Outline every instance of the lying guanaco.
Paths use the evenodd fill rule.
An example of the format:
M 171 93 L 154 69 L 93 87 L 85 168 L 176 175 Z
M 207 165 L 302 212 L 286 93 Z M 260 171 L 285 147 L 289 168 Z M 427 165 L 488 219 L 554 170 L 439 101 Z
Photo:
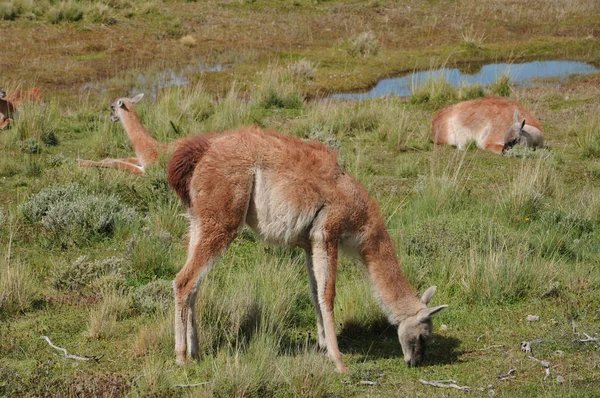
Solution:
M 464 150 L 470 141 L 475 141 L 478 147 L 497 153 L 502 153 L 517 143 L 535 148 L 543 146 L 544 135 L 541 124 L 529 111 L 513 100 L 504 97 L 490 96 L 481 99 L 471 100 L 448 106 L 440 110 L 434 117 L 432 123 L 432 138 L 435 143 L 452 145 Z
M 365 265 L 375 292 L 390 322 L 396 326 L 405 361 L 411 367 L 421 361 L 427 341 L 432 335 L 432 316 L 448 306 L 427 307 L 437 287 L 432 286 L 419 298 L 402 273 L 393 244 L 377 205 L 364 187 L 339 166 L 334 152 L 319 142 L 308 142 L 252 127 L 211 136 L 201 135 L 177 141 L 167 166 L 168 183 L 188 209 L 190 232 L 187 261 L 174 280 L 175 306 L 175 349 L 177 364 L 184 364 L 187 356 L 198 359 L 199 353 L 196 326 L 196 301 L 199 284 L 245 224 L 266 242 L 302 248 L 305 252 L 311 294 L 316 313 L 319 346 L 326 349 L 339 372 L 347 372 L 338 347 L 334 317 L 334 300 L 339 246 L 359 257 Z
M 115 122 L 120 120 L 130 140 L 136 155 L 136 157 L 121 158 L 117 159 L 109 158 L 99 161 L 95 161 L 79 159 L 77 161 L 78 166 L 83 167 L 95 167 L 118 168 L 139 175 L 143 174 L 147 166 L 157 163 L 160 153 L 167 151 L 167 145 L 159 142 L 144 128 L 135 110 L 134 104 L 138 103 L 143 97 L 143 92 L 132 98 L 123 97 L 115 100 L 111 105 L 110 121 Z

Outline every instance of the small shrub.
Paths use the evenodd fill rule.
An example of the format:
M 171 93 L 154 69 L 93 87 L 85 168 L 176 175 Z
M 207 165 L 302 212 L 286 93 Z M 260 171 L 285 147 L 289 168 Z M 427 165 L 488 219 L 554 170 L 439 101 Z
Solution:
M 349 55 L 353 57 L 359 56 L 364 57 L 375 56 L 380 52 L 381 48 L 381 44 L 373 32 L 364 32 L 354 39 L 350 41 L 348 51 Z
M 126 276 L 131 272 L 131 268 L 122 258 L 116 257 L 112 257 L 101 260 L 89 261 L 85 256 L 81 256 L 68 266 L 57 269 L 51 278 L 51 282 L 54 287 L 60 290 L 78 291 L 95 282 L 104 277 L 113 276 Z M 105 285 L 99 283 L 95 286 L 102 287 Z M 112 286 L 115 286 L 113 278 Z
M 539 149 L 535 149 L 524 145 L 515 145 L 509 149 L 502 154 L 507 157 L 524 158 L 532 158 L 547 159 L 553 156 L 553 154 L 550 150 L 543 148 Z
M 292 75 L 298 79 L 305 81 L 311 81 L 315 79 L 316 71 L 316 67 L 312 63 L 312 62 L 306 59 L 302 59 L 297 61 L 289 66 L 290 72 L 291 70 Z
M 511 78 L 507 75 L 503 73 L 490 87 L 491 90 L 495 95 L 507 97 L 511 95 L 512 89 L 512 82 Z
M 168 280 L 158 279 L 137 288 L 136 288 L 133 294 L 133 302 L 135 307 L 140 311 L 146 313 L 166 313 L 173 301 L 174 297 L 172 281 Z
M 112 195 L 90 193 L 77 184 L 68 184 L 61 186 L 56 186 L 44 189 L 38 193 L 30 196 L 29 200 L 21 207 L 22 213 L 27 221 L 42 224 L 46 230 L 60 240 L 70 238 L 76 241 L 83 239 L 89 239 L 93 237 L 108 237 L 113 235 L 118 225 L 127 225 L 137 220 L 137 215 L 134 209 L 120 203 L 117 197 Z

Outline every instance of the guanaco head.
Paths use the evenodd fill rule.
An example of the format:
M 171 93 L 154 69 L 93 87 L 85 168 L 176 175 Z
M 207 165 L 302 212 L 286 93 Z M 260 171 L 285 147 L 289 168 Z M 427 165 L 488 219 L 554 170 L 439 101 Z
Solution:
M 4 99 L 5 98 L 7 94 L 5 90 L 1 87 L 0 88 L 0 99 Z
M 504 146 L 502 151 L 503 153 L 517 144 L 522 144 L 524 139 L 523 136 L 523 129 L 526 123 L 526 120 L 519 121 L 520 117 L 519 111 L 517 108 L 514 113 L 514 117 L 513 124 L 508 130 L 505 134 L 504 139 Z
M 420 302 L 425 305 L 418 313 L 407 318 L 398 324 L 398 333 L 399 339 L 404 355 L 404 359 L 408 366 L 416 366 L 424 357 L 426 345 L 432 334 L 432 316 L 448 306 L 444 305 L 428 308 L 427 305 L 434 294 L 436 290 L 436 286 L 432 286 L 426 290 L 420 298 Z
M 144 93 L 141 93 L 132 98 L 123 97 L 116 100 L 111 104 L 111 109 L 110 120 L 114 122 L 118 121 L 122 116 L 124 112 L 128 112 L 133 110 L 133 105 L 140 101 L 143 97 Z

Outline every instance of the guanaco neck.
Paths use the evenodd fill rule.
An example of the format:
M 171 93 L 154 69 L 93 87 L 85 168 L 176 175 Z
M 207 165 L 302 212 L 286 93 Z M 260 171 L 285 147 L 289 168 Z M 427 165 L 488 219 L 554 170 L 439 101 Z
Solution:
M 426 306 L 420 302 L 405 276 L 401 272 L 401 267 L 396 255 L 392 240 L 387 231 L 378 211 L 375 215 L 372 211 L 362 234 L 361 256 L 367 268 L 372 284 L 391 323 L 397 325 L 408 317 L 413 315 Z
M 133 147 L 137 157 L 144 166 L 158 161 L 159 149 L 161 146 L 142 125 L 139 117 L 136 113 L 132 105 L 130 110 L 123 109 L 120 119 Z

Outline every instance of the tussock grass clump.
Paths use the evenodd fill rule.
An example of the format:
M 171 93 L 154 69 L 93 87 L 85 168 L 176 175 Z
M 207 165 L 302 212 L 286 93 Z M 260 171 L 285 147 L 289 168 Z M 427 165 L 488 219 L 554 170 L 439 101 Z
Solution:
M 510 77 L 506 74 L 502 74 L 494 83 L 490 85 L 491 91 L 496 95 L 506 97 L 510 96 L 512 91 L 512 87 L 513 83 Z
M 132 208 L 122 204 L 116 196 L 112 195 L 90 193 L 84 188 L 77 184 L 68 184 L 46 188 L 31 196 L 21 207 L 22 213 L 26 221 L 33 223 L 40 223 L 51 236 L 64 243 L 75 242 L 91 239 L 95 237 L 109 237 L 113 235 L 119 226 L 128 226 L 139 220 L 136 211 Z
M 76 1 L 72 1 L 63 1 L 52 4 L 50 6 L 46 12 L 46 19 L 51 23 L 56 24 L 62 22 L 74 22 L 78 21 L 82 19 L 84 15 L 85 9 L 83 5 Z
M 251 103 L 263 108 L 268 108 L 300 109 L 303 105 L 303 100 L 293 80 L 293 77 L 290 71 L 276 66 L 271 66 L 266 71 L 261 73 L 258 82 L 252 92 Z
M 28 270 L 24 264 L 18 261 L 12 261 L 4 256 L 0 260 L 0 314 L 10 314 L 19 311 L 24 311 L 28 309 L 38 295 L 39 287 L 32 273 Z
M 123 295 L 116 292 L 112 292 L 103 294 L 103 300 L 90 310 L 90 318 L 87 332 L 89 337 L 95 339 L 106 338 L 111 336 L 115 333 L 117 325 L 117 321 L 123 319 L 130 314 L 131 308 L 131 298 L 127 295 Z
M 484 87 L 480 84 L 476 84 L 472 85 L 461 86 L 458 90 L 458 96 L 461 101 L 465 101 L 473 99 L 481 98 L 485 96 L 485 91 Z
M 174 343 L 172 319 L 171 315 L 166 313 L 160 315 L 149 324 L 141 328 L 137 336 L 132 349 L 135 356 L 138 357 L 145 356 L 152 352 L 156 351 L 162 347 L 168 347 L 169 353 L 172 348 Z
M 147 228 L 143 228 L 140 232 L 135 234 L 127 243 L 127 248 L 128 254 L 131 259 L 131 265 L 134 272 L 134 278 L 139 282 L 146 283 L 156 278 L 172 278 L 176 272 L 176 265 L 174 262 L 173 254 L 175 249 L 174 245 L 175 241 L 169 232 L 163 230 L 156 232 L 152 232 Z
M 534 159 L 530 160 L 524 159 L 521 163 L 519 171 L 513 179 L 502 196 L 500 206 L 504 216 L 516 223 L 520 223 L 527 222 L 537 217 L 541 213 L 544 198 L 552 195 L 554 187 L 553 176 L 542 159 Z
M 429 175 L 420 175 L 413 189 L 418 196 L 411 204 L 411 208 L 419 214 L 436 214 L 452 212 L 460 210 L 465 204 L 466 199 L 465 188 L 467 176 L 465 173 L 469 168 L 464 168 L 464 161 L 467 152 L 455 152 L 454 158 L 445 165 L 442 165 L 439 159 L 436 159 L 435 150 L 431 160 L 431 171 Z
M 195 47 L 197 44 L 197 40 L 191 35 L 186 35 L 182 37 L 181 37 L 179 41 L 179 42 L 185 46 L 190 47 Z
M 409 101 L 412 104 L 427 104 L 436 109 L 457 101 L 458 95 L 456 88 L 453 87 L 445 77 L 440 77 L 435 79 L 429 79 L 420 86 L 414 89 Z
M 576 144 L 580 151 L 583 157 L 591 159 L 596 158 L 600 158 L 600 118 L 596 118 L 590 120 L 576 132 Z
M 67 266 L 56 269 L 51 278 L 51 282 L 54 287 L 60 290 L 78 291 L 82 289 L 103 277 L 115 276 L 116 277 L 123 277 L 127 275 L 132 271 L 130 267 L 121 257 L 112 257 L 100 260 L 90 261 L 84 256 L 83 255 Z
M 135 289 L 133 293 L 133 302 L 135 307 L 140 311 L 146 313 L 166 313 L 173 301 L 174 296 L 173 293 L 172 281 L 170 280 L 157 279 Z
M 327 103 L 310 108 L 305 117 L 301 118 L 294 127 L 295 135 L 302 137 L 309 137 L 313 131 L 327 132 L 339 138 L 348 137 L 352 137 L 364 132 L 374 132 L 379 127 L 381 114 L 378 102 L 370 101 L 362 104 L 356 103 L 347 103 L 341 104 Z
M 251 108 L 248 102 L 243 100 L 234 82 L 225 98 L 216 105 L 214 113 L 209 120 L 212 130 L 220 131 L 229 129 L 233 129 L 244 125 L 251 124 Z
M 58 125 L 60 118 L 60 114 L 55 105 L 45 106 L 35 102 L 25 101 L 20 106 L 15 116 L 14 128 L 10 130 L 3 140 L 5 145 L 10 144 L 14 145 L 19 148 L 22 152 L 30 154 L 40 153 L 44 146 L 55 146 L 59 144 L 57 133 Z
M 348 44 L 348 54 L 353 57 L 359 56 L 364 57 L 374 56 L 378 55 L 382 48 L 382 45 L 373 32 L 363 32 L 355 38 L 351 40 Z
M 475 30 L 473 26 L 461 33 L 461 39 L 460 48 L 468 52 L 475 52 L 484 49 L 484 42 L 486 38 L 485 32 L 478 34 Z

